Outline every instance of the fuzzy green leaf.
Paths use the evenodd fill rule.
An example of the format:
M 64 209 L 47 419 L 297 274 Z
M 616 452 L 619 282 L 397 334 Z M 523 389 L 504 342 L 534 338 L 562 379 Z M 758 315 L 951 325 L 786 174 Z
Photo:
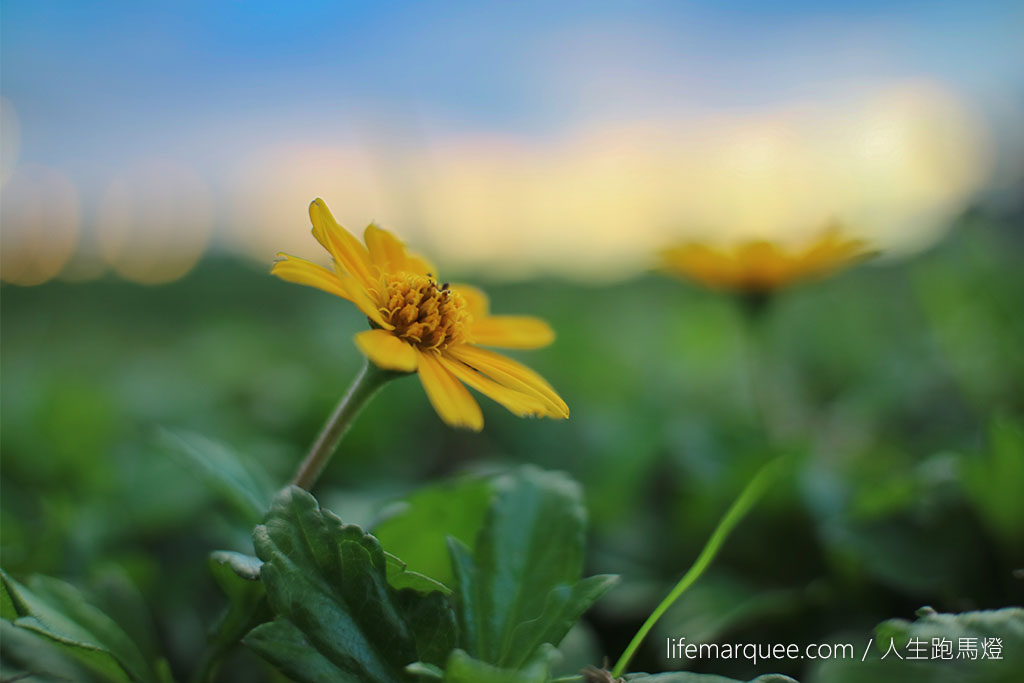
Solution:
M 321 510 L 313 496 L 294 486 L 283 491 L 275 500 L 265 522 L 253 532 L 257 554 L 264 561 L 260 573 L 275 620 L 251 631 L 243 641 L 297 681 L 321 681 L 393 683 L 412 679 L 404 667 L 418 661 L 439 665 L 456 644 L 456 625 L 453 612 L 440 592 L 424 594 L 411 589 L 395 590 L 387 580 L 387 560 L 378 540 L 358 527 L 344 524 L 335 514 Z
M 471 656 L 498 667 L 516 669 L 524 665 L 544 642 L 556 646 L 588 607 L 610 588 L 615 577 L 600 576 L 581 581 L 586 517 L 579 486 L 562 473 L 548 472 L 532 467 L 524 467 L 494 480 L 495 495 L 473 553 L 455 538 L 448 541 L 455 575 L 457 604 L 464 647 Z

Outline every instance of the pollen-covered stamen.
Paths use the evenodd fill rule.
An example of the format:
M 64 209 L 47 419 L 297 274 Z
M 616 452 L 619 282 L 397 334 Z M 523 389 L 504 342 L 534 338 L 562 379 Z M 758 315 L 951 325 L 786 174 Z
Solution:
M 465 341 L 470 318 L 464 298 L 456 291 L 449 288 L 447 283 L 440 285 L 430 277 L 403 273 L 385 275 L 384 304 L 379 308 L 384 320 L 395 327 L 394 334 L 422 348 L 439 350 Z

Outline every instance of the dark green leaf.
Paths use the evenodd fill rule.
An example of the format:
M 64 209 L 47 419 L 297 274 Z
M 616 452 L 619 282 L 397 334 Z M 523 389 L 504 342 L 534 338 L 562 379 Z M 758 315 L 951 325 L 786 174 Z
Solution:
M 0 570 L 0 617 L 6 620 L 11 621 L 17 619 L 19 615 L 27 612 L 27 607 L 23 605 L 16 606 L 14 601 L 16 596 L 8 586 L 9 579 L 6 574 Z
M 16 613 L 14 625 L 45 638 L 105 680 L 122 682 L 158 680 L 136 643 L 112 619 L 87 601 L 75 587 L 55 579 L 38 575 L 31 577 L 28 587 L 19 584 L 3 573 L 2 580 L 9 601 L 8 609 L 13 608 Z
M 260 575 L 276 620 L 255 628 L 243 641 L 294 679 L 301 681 L 397 682 L 410 680 L 404 667 L 418 661 L 439 665 L 456 644 L 456 620 L 444 596 L 437 592 L 424 595 L 411 589 L 395 590 L 387 581 L 387 559 L 377 539 L 353 525 L 346 525 L 334 514 L 320 509 L 314 497 L 294 486 L 278 495 L 265 522 L 253 532 L 257 554 L 264 561 Z
M 533 467 L 524 467 L 495 480 L 496 495 L 477 540 L 475 552 L 471 554 L 464 544 L 452 538 L 449 543 L 456 580 L 456 591 L 463 645 L 473 657 L 496 666 L 517 669 L 531 657 L 541 643 L 557 645 L 586 609 L 610 587 L 615 578 L 600 575 L 581 582 L 586 517 L 579 486 L 562 473 L 546 472 Z
M 64 653 L 48 639 L 21 628 L 6 620 L 0 620 L 0 680 L 10 681 L 23 680 L 35 683 L 65 683 L 82 679 L 88 676 L 88 672 L 73 658 Z

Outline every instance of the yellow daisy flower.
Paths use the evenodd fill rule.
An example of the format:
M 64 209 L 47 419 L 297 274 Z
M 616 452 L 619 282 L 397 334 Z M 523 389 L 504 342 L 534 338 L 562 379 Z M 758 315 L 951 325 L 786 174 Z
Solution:
M 314 238 L 333 256 L 334 270 L 294 256 L 281 253 L 271 272 L 284 280 L 314 287 L 351 301 L 368 318 L 371 328 L 355 335 L 356 346 L 374 365 L 386 370 L 418 374 L 428 398 L 439 416 L 451 426 L 480 430 L 483 424 L 481 409 L 464 384 L 488 396 L 518 416 L 540 416 L 563 419 L 570 415 L 566 403 L 542 377 L 522 364 L 480 346 L 520 349 L 540 348 L 553 342 L 554 333 L 544 321 L 533 317 L 489 315 L 487 296 L 477 288 L 440 282 L 435 268 L 420 256 L 407 252 L 403 243 L 387 231 L 372 224 L 365 229 L 363 243 L 338 224 L 321 198 L 309 206 Z
M 865 241 L 845 237 L 838 227 L 830 227 L 804 247 L 788 248 L 767 240 L 748 241 L 729 248 L 719 248 L 700 243 L 690 242 L 666 249 L 661 254 L 661 269 L 667 273 L 688 278 L 709 287 L 748 293 L 769 293 L 803 279 L 830 274 L 870 255 Z

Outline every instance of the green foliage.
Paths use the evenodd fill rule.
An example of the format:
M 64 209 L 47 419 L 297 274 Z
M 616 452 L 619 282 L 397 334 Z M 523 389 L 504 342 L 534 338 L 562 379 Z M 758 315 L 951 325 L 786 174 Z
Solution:
M 335 514 L 321 510 L 313 496 L 293 486 L 283 491 L 275 500 L 265 521 L 254 533 L 256 551 L 263 563 L 260 573 L 275 619 L 250 631 L 243 642 L 297 681 L 393 682 L 406 680 L 405 666 L 418 661 L 441 665 L 456 643 L 456 619 L 441 592 L 424 594 L 411 589 L 396 590 L 387 581 L 387 559 L 378 541 L 354 525 L 345 525 Z
M 505 669 L 491 665 L 473 658 L 461 649 L 453 651 L 446 664 L 443 680 L 446 683 L 544 683 L 549 680 L 551 666 L 559 655 L 552 645 L 544 645 L 536 650 L 519 669 Z
M 601 575 L 582 580 L 586 518 L 579 486 L 566 476 L 527 466 L 500 477 L 494 482 L 495 496 L 472 552 L 456 538 L 449 543 L 456 577 L 456 595 L 463 645 L 470 655 L 498 667 L 519 668 L 546 642 L 556 646 L 588 607 L 610 588 L 616 577 Z
M 797 485 L 774 491 L 726 544 L 714 566 L 666 618 L 664 634 L 755 642 L 822 642 L 837 628 L 853 630 L 905 612 L 906 605 L 931 604 L 943 612 L 1021 604 L 1024 584 L 1012 574 L 1024 561 L 1024 497 L 1019 494 L 1024 404 L 1024 316 L 1019 315 L 1024 284 L 1017 220 L 976 215 L 958 224 L 942 243 L 905 261 L 885 260 L 783 293 L 762 319 L 767 402 L 780 440 L 767 449 L 801 454 Z M 19 579 L 36 573 L 71 577 L 133 639 L 149 662 L 165 651 L 181 677 L 192 673 L 209 643 L 202 630 L 245 601 L 221 598 L 204 564 L 211 547 L 250 551 L 250 533 L 273 498 L 262 476 L 279 483 L 288 476 L 361 360 L 348 341 L 366 322 L 352 307 L 318 292 L 298 290 L 251 266 L 225 261 L 206 261 L 182 281 L 151 289 L 110 280 L 3 289 L 0 413 L 0 543 L 5 568 Z M 415 379 L 394 383 L 363 413 L 321 481 L 320 498 L 381 538 L 389 585 L 458 590 L 445 538 L 459 539 L 475 562 L 476 540 L 495 494 L 487 477 L 462 477 L 449 484 L 429 484 L 469 469 L 484 472 L 528 462 L 566 471 L 583 486 L 590 525 L 586 566 L 594 573 L 621 573 L 624 584 L 601 601 L 588 625 L 599 643 L 560 675 L 613 656 L 697 553 L 718 516 L 767 453 L 752 410 L 742 320 L 729 297 L 654 277 L 585 286 L 565 281 L 495 282 L 466 275 L 490 294 L 495 312 L 531 313 L 548 319 L 559 335 L 555 345 L 521 356 L 558 388 L 574 411 L 569 422 L 522 421 L 484 400 L 487 429 L 478 435 L 449 430 L 437 419 Z M 54 680 L 86 680 L 87 674 L 46 637 L 3 621 L 3 676 L 18 674 L 33 656 Z M 786 669 L 808 683 L 911 681 L 908 670 L 870 659 L 820 674 L 805 661 Z M 112 564 L 122 566 L 145 600 L 145 614 L 128 607 L 129 597 L 96 590 L 96 577 Z M 243 647 L 226 661 L 222 678 L 265 683 L 277 674 Z M 251 561 L 238 557 L 213 570 L 222 590 L 259 593 L 263 584 L 238 576 Z M 633 668 L 664 670 L 654 635 Z M 373 526 L 387 502 L 408 491 L 407 506 Z M 175 429 L 153 439 L 162 424 L 208 433 L 233 448 Z M 751 678 L 756 670 L 739 661 L 726 669 L 732 677 Z M 17 620 L 16 600 L 0 593 L 0 611 Z M 152 615 L 156 638 L 143 637 L 139 624 Z M 246 631 L 242 609 L 229 631 Z M 443 677 L 447 659 L 429 667 Z
M 659 674 L 633 674 L 625 677 L 627 681 L 641 683 L 743 683 L 735 679 L 720 676 L 687 672 L 672 672 Z M 754 678 L 746 683 L 796 683 L 792 678 L 778 674 L 768 674 Z
M 824 683 L 957 683 L 964 680 L 973 683 L 1018 683 L 1022 669 L 1021 654 L 1024 650 L 1024 609 L 1016 607 L 956 614 L 938 613 L 926 606 L 918 611 L 918 618 L 913 622 L 901 619 L 887 620 L 875 629 L 875 649 L 865 662 L 836 659 L 824 661 L 814 672 L 812 681 Z M 946 640 L 951 650 L 947 659 L 934 654 L 934 642 Z M 957 657 L 963 649 L 960 639 L 966 639 L 974 645 L 974 657 Z M 908 647 L 913 640 L 920 643 L 921 650 L 915 654 L 913 649 Z M 991 656 L 995 653 L 994 647 L 998 648 L 998 657 Z
M 1024 484 L 1024 425 L 1011 421 L 1007 416 L 991 420 L 987 450 L 979 457 L 963 459 L 963 477 L 965 485 L 973 503 L 993 533 L 1008 547 L 1024 556 L 1024 498 L 1021 494 L 1021 489 Z
M 184 467 L 193 472 L 222 500 L 231 507 L 241 520 L 254 525 L 260 521 L 272 498 L 272 491 L 263 477 L 253 472 L 238 455 L 226 447 L 199 435 L 183 431 L 161 430 L 160 441 L 167 453 L 178 459 Z
M 480 476 L 466 476 L 457 479 L 423 487 L 406 498 L 400 505 L 392 508 L 386 518 L 374 526 L 373 533 L 388 550 L 398 555 L 414 569 L 447 585 L 453 585 L 454 577 L 445 539 L 452 537 L 468 545 L 472 544 L 483 522 L 485 513 L 493 493 L 490 479 Z
M 4 573 L 0 572 L 0 581 L 3 587 L 0 602 L 3 607 L 3 618 L 19 628 L 44 638 L 60 651 L 72 657 L 102 680 L 120 683 L 165 681 L 168 676 L 165 664 L 148 662 L 139 647 L 125 631 L 109 617 L 88 601 L 79 590 L 67 583 L 48 577 L 37 575 L 31 577 L 27 586 L 19 584 Z

